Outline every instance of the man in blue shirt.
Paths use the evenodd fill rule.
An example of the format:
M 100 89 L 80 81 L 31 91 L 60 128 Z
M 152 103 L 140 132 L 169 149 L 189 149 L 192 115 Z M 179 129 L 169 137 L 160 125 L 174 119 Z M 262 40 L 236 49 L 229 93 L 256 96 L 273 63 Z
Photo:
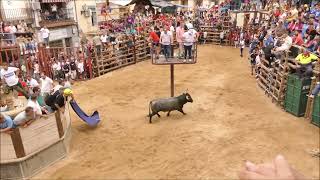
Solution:
M 13 120 L 12 121 L 11 117 L 8 116 L 2 113 L 0 115 L 0 132 L 3 133 L 3 132 L 6 133 L 10 133 L 11 131 L 14 127 Z

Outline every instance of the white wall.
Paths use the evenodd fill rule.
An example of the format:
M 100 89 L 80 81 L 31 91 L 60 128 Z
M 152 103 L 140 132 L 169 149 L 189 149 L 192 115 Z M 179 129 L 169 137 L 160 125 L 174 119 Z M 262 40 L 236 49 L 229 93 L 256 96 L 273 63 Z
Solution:
M 1 6 L 1 11 L 3 11 L 3 15 L 5 16 L 5 19 L 23 19 L 28 17 L 27 14 L 26 10 L 28 2 L 27 0 L 0 0 Z

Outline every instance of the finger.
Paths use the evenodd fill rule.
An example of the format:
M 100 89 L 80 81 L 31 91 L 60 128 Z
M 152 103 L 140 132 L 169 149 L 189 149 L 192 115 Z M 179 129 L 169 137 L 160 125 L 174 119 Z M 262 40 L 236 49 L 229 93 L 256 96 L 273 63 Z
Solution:
M 302 180 L 306 180 L 307 178 L 302 174 L 296 170 L 292 168 L 291 167 L 291 171 L 293 175 L 296 179 Z
M 275 162 L 276 174 L 278 178 L 287 179 L 293 179 L 293 175 L 292 174 L 291 169 L 287 161 L 282 155 L 278 155 L 275 159 Z
M 262 175 L 270 175 L 275 176 L 276 172 L 275 171 L 275 167 L 273 163 L 263 163 L 265 164 L 261 164 L 257 165 L 257 170 L 255 172 Z
M 249 161 L 246 161 L 245 164 L 246 170 L 254 172 L 258 169 L 257 168 L 255 164 Z
M 272 179 L 272 178 L 264 176 L 260 174 L 253 172 L 245 170 L 244 170 L 240 172 L 239 173 L 238 175 L 240 180 L 261 180 Z

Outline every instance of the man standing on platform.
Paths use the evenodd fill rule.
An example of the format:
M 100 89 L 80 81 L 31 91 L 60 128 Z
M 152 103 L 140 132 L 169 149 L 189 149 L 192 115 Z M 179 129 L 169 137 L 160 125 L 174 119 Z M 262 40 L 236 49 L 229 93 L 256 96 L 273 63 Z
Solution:
M 167 26 L 163 32 L 161 32 L 160 41 L 161 45 L 162 43 L 163 48 L 166 61 L 168 61 L 168 59 L 171 55 L 171 45 L 173 42 L 173 37 L 171 32 Z

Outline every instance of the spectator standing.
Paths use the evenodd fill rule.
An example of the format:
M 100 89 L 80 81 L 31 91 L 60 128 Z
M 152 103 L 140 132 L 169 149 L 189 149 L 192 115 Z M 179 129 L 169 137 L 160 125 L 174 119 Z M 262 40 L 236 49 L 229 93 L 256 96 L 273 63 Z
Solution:
M 77 62 L 73 59 L 75 58 L 72 58 L 70 63 L 71 75 L 71 79 L 74 80 L 77 78 Z
M 34 72 L 34 78 L 38 80 L 40 77 L 40 72 L 39 65 L 37 61 L 34 62 L 34 68 L 33 66 Z
M 41 94 L 44 98 L 45 99 L 49 96 L 53 87 L 53 81 L 43 73 L 41 73 L 40 85 L 41 89 Z
M 49 37 L 50 33 L 49 29 L 45 26 L 44 27 L 40 29 L 41 35 L 41 36 L 46 47 L 47 48 L 49 48 Z
M 82 60 L 80 60 L 77 66 L 79 74 L 79 79 L 84 79 L 84 61 Z
M 3 67 L 0 72 L 1 81 L 8 85 L 11 89 L 12 88 L 18 92 L 21 92 L 26 98 L 27 99 L 29 98 L 29 94 L 24 89 L 19 81 L 18 76 L 17 78 L 16 71 L 17 73 L 19 69 L 15 67 L 8 67 L 8 65 L 5 61 L 2 65 Z
M 51 7 L 51 11 L 53 15 L 53 19 L 57 19 L 58 17 L 57 16 L 58 8 L 57 10 L 57 5 L 56 4 L 52 4 Z
M 221 31 L 219 35 L 220 41 L 220 45 L 221 47 L 224 39 L 224 35 L 225 37 L 224 31 Z
M 93 37 L 92 41 L 93 39 L 93 43 L 97 52 L 98 55 L 102 54 L 101 53 L 101 46 L 102 44 L 100 38 L 98 34 L 97 34 Z
M 184 48 L 185 50 L 184 55 L 185 59 L 184 61 L 185 63 L 188 55 L 189 62 L 193 61 L 192 60 L 192 47 L 196 39 L 197 34 L 195 32 L 193 29 L 189 29 L 189 31 L 185 25 L 185 29 L 186 31 L 183 36 L 184 44 Z
M 176 39 L 179 45 L 179 53 L 178 55 L 181 59 L 183 56 L 183 41 L 184 27 L 184 23 L 182 22 L 178 22 L 177 26 L 178 24 L 178 27 L 176 29 Z
M 161 31 L 160 42 L 164 50 L 164 52 L 165 60 L 168 61 L 168 59 L 171 55 L 171 44 L 173 43 L 173 39 L 171 31 L 167 30 L 169 29 L 167 27 L 162 33 Z
M 245 43 L 244 39 L 241 39 L 239 43 L 240 49 L 240 56 L 243 57 L 243 51 L 245 47 Z
M 30 87 L 28 88 L 32 90 L 33 88 L 38 87 L 39 87 L 39 83 L 36 81 L 38 80 L 36 80 L 29 75 L 27 75 L 27 86 Z
M 149 35 L 149 39 L 152 41 L 152 45 L 153 49 L 155 52 L 154 52 L 156 56 L 155 59 L 158 59 L 159 58 L 160 48 L 160 38 L 158 34 L 156 33 L 156 29 L 153 27 L 151 27 L 151 31 Z

